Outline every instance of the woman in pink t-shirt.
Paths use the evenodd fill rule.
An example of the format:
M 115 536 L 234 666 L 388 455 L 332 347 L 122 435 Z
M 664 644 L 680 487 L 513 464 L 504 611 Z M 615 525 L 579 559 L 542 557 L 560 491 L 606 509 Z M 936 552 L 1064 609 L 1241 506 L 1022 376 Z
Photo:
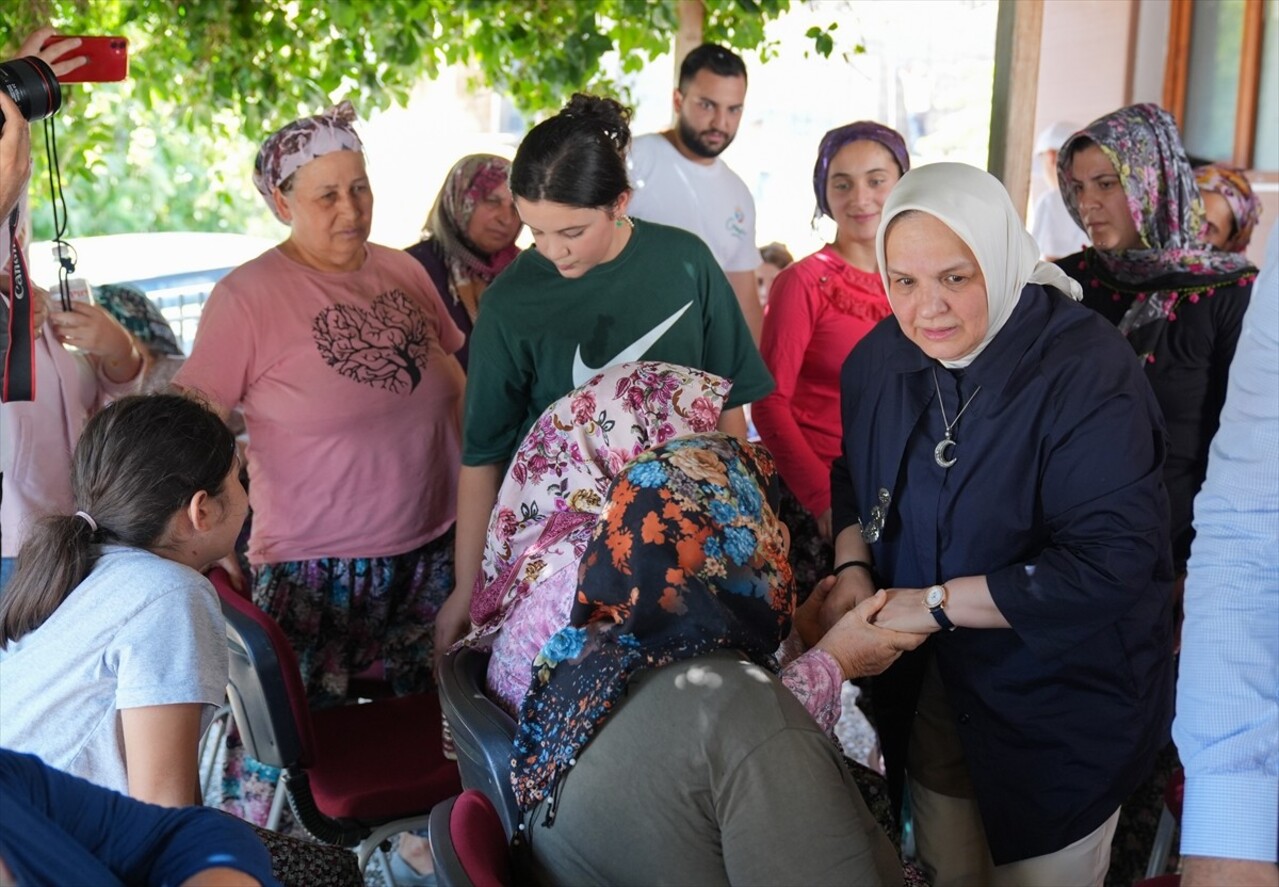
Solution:
M 204 310 L 191 355 L 174 384 L 198 391 L 225 413 L 239 405 L 246 417 L 253 525 L 248 553 L 253 600 L 278 621 L 296 650 L 312 705 L 343 704 L 350 676 L 379 663 L 395 693 L 421 692 L 432 687 L 433 623 L 454 582 L 452 553 L 460 447 L 459 424 L 463 374 L 453 354 L 464 342 L 423 267 L 408 254 L 368 242 L 373 200 L 351 105 L 345 103 L 322 114 L 293 122 L 266 140 L 256 160 L 254 182 L 275 215 L 292 229 L 284 242 L 227 275 L 215 288 Z
M 905 143 L 898 132 L 872 121 L 859 121 L 827 132 L 820 145 L 813 181 L 818 213 L 832 218 L 838 226 L 834 242 L 780 272 L 770 290 L 760 345 L 761 353 L 776 382 L 775 390 L 752 406 L 752 420 L 774 456 L 784 483 L 780 515 L 792 532 L 791 560 L 800 594 L 832 570 L 830 464 L 841 451 L 839 372 L 852 347 L 879 321 L 891 313 L 875 261 L 875 236 L 885 198 L 910 165 Z

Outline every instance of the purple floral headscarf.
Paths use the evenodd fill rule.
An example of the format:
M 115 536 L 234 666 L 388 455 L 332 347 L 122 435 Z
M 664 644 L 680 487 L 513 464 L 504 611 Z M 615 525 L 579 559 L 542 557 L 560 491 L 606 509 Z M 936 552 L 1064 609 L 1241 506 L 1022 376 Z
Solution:
M 1211 164 L 1195 168 L 1196 180 L 1201 192 L 1211 191 L 1221 195 L 1227 202 L 1234 220 L 1235 230 L 1222 249 L 1228 252 L 1242 253 L 1247 247 L 1261 214 L 1261 204 L 1242 170 L 1219 164 Z
M 363 153 L 363 145 L 352 124 L 358 118 L 350 101 L 344 101 L 320 114 L 300 119 L 288 124 L 265 140 L 256 158 L 253 176 L 254 184 L 275 216 L 283 222 L 273 200 L 273 192 L 299 169 L 312 160 L 329 153 L 346 150 Z
M 1123 186 L 1129 209 L 1145 248 L 1119 251 L 1096 250 L 1102 264 L 1124 283 L 1140 283 L 1174 273 L 1227 274 L 1251 267 L 1243 256 L 1212 250 L 1198 239 L 1205 221 L 1202 199 L 1172 115 L 1156 105 L 1147 103 L 1129 106 L 1102 117 L 1065 141 L 1058 156 L 1058 181 L 1072 218 L 1084 229 L 1071 183 L 1070 171 L 1074 153 L 1091 142 L 1097 145 L 1112 163 Z
M 831 215 L 826 195 L 826 182 L 830 164 L 835 155 L 847 144 L 861 140 L 874 141 L 882 145 L 893 155 L 902 176 L 910 169 L 909 157 L 903 137 L 895 130 L 873 121 L 859 121 L 828 131 L 824 136 L 819 146 L 818 157 L 814 168 L 813 183 L 819 214 Z

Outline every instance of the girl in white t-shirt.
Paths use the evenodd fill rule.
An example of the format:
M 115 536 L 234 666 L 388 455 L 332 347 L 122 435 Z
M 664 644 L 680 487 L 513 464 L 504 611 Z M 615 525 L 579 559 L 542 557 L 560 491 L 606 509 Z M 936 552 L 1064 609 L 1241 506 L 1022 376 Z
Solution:
M 231 551 L 248 510 L 233 436 L 218 416 L 202 405 L 179 395 L 129 396 L 109 406 L 89 422 L 75 450 L 71 480 L 76 512 L 47 517 L 32 527 L 18 555 L 16 572 L 0 605 L 0 746 L 37 754 L 49 764 L 143 800 L 173 807 L 196 803 L 198 737 L 224 695 L 227 676 L 225 629 L 215 590 L 199 572 Z

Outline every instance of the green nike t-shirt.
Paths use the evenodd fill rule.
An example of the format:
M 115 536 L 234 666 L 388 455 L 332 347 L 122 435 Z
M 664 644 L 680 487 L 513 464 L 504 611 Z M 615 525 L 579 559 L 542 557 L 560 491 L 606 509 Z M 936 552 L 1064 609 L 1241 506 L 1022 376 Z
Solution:
M 575 279 L 563 278 L 551 262 L 531 248 L 520 255 L 484 292 L 471 341 L 465 406 L 463 464 L 474 466 L 507 462 L 543 409 L 608 366 L 641 359 L 663 361 L 715 373 L 734 382 L 727 404 L 731 408 L 755 401 L 772 391 L 773 381 L 752 340 L 729 282 L 705 245 L 695 236 L 679 229 L 637 220 L 630 240 L 618 256 Z

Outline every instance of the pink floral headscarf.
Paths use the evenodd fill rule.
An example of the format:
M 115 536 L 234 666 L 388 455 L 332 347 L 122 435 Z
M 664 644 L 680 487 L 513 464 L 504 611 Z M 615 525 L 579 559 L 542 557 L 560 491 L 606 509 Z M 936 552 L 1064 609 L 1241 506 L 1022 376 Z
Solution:
M 465 233 L 477 205 L 487 198 L 491 192 L 507 182 L 511 163 L 503 157 L 487 154 L 466 155 L 450 171 L 427 218 L 422 234 L 434 238 L 442 248 L 448 268 L 450 293 L 455 304 L 460 300 L 460 288 L 473 278 L 489 283 L 516 258 L 520 250 L 513 243 L 492 256 L 483 256 L 466 237 Z
M 472 600 L 471 617 L 477 628 L 465 642 L 471 644 L 498 631 L 514 604 L 531 590 L 567 569 L 575 577 L 580 557 L 590 539 L 609 484 L 632 458 L 673 438 L 715 430 L 732 382 L 700 370 L 658 362 L 639 362 L 612 366 L 549 406 L 532 427 L 509 466 L 490 520 L 482 565 Z
M 318 157 L 337 151 L 363 152 L 363 145 L 352 124 L 358 118 L 350 101 L 343 101 L 320 114 L 300 119 L 288 124 L 265 140 L 256 158 L 253 176 L 254 184 L 275 216 L 282 221 L 273 197 L 273 192 L 300 168 Z
M 1235 230 L 1222 249 L 1227 252 L 1242 252 L 1246 250 L 1261 214 L 1261 204 L 1243 171 L 1235 168 L 1219 164 L 1210 164 L 1194 169 L 1196 180 L 1201 192 L 1214 192 L 1221 195 L 1227 202 L 1234 220 Z

